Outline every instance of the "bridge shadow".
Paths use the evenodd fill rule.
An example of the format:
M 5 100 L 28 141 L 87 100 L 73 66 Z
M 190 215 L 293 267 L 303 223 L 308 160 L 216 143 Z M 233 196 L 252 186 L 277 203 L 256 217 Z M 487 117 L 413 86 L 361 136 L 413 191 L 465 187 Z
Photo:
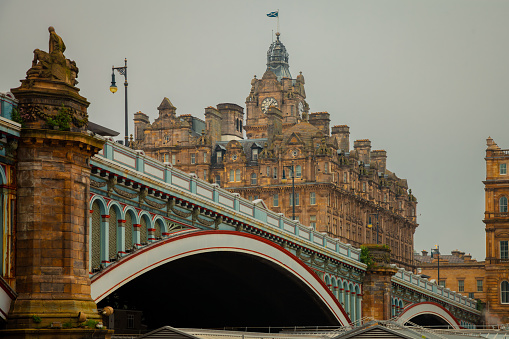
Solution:
M 189 256 L 164 264 L 142 275 L 118 289 L 99 303 L 99 307 L 111 306 L 117 309 L 134 309 L 143 311 L 144 322 L 150 330 L 169 325 L 174 327 L 227 328 L 242 328 L 249 327 L 253 330 L 264 331 L 269 325 L 272 329 L 293 326 L 336 326 L 340 325 L 334 316 L 318 297 L 302 282 L 274 263 L 259 257 L 239 252 L 209 252 Z

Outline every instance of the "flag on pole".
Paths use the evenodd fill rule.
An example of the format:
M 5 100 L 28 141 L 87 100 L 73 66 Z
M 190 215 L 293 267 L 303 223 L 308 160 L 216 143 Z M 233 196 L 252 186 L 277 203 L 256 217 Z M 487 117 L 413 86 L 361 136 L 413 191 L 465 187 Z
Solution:
M 271 12 L 266 15 L 269 17 L 278 17 L 278 11 L 273 11 L 275 12 Z

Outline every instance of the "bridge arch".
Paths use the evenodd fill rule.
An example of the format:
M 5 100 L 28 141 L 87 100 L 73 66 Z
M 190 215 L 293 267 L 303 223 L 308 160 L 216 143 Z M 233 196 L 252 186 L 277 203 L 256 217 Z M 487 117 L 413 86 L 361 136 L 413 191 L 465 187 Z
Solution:
M 399 323 L 403 325 L 409 321 L 425 326 L 435 327 L 449 326 L 455 329 L 461 328 L 460 324 L 456 318 L 449 311 L 439 304 L 434 302 L 421 302 L 419 303 L 409 305 L 403 309 L 397 321 Z
M 98 303 L 110 294 L 145 274 L 166 264 L 199 255 L 219 252 L 246 255 L 254 257 L 261 261 L 266 262 L 296 281 L 306 289 L 305 294 L 313 298 L 334 322 L 343 325 L 350 323 L 350 319 L 329 288 L 312 270 L 294 255 L 285 249 L 265 239 L 250 234 L 232 231 L 197 231 L 162 240 L 140 249 L 104 269 L 93 277 L 91 282 L 92 298 Z

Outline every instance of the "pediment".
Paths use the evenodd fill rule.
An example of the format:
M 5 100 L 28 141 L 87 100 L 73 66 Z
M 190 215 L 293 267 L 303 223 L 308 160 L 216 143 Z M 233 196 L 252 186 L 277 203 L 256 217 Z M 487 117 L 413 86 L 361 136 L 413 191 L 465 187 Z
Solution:
M 288 145 L 304 145 L 304 143 L 300 136 L 294 132 L 294 133 L 291 134 L 287 142 Z

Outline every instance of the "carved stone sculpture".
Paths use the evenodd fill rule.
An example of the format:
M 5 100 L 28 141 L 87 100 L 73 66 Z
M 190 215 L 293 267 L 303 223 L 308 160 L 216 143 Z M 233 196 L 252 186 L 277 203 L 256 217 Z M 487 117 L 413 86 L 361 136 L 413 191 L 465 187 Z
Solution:
M 50 34 L 49 45 L 49 53 L 38 49 L 34 49 L 34 58 L 32 62 L 32 67 L 27 72 L 27 78 L 22 84 L 29 87 L 34 84 L 30 80 L 37 78 L 56 80 L 62 81 L 72 86 L 77 84 L 76 77 L 77 79 L 78 69 L 75 62 L 65 58 L 63 53 L 66 48 L 62 38 L 56 33 L 54 28 L 51 25 L 48 29 Z
M 85 98 L 79 95 L 79 90 L 76 86 L 79 70 L 75 61 L 65 58 L 64 54 L 66 47 L 62 39 L 55 31 L 54 27 L 49 27 L 49 53 L 39 49 L 34 49 L 34 56 L 31 67 L 26 73 L 26 78 L 21 81 L 21 86 L 11 90 L 19 102 L 18 108 L 19 114 L 18 122 L 25 128 L 38 129 L 56 129 L 69 131 L 80 131 L 84 129 L 88 122 L 87 108 L 89 104 Z

